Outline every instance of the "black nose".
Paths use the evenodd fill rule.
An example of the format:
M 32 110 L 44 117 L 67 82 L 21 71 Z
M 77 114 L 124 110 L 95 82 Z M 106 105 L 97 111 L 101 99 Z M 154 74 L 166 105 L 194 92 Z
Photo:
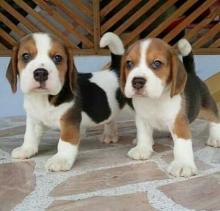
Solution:
M 47 80 L 48 78 L 48 71 L 46 69 L 42 68 L 39 68 L 35 70 L 33 74 L 34 74 L 34 79 L 39 82 L 43 82 Z
M 135 77 L 134 79 L 133 77 L 132 84 L 133 88 L 137 89 L 138 90 L 144 87 L 145 83 L 146 83 L 146 79 L 141 77 Z

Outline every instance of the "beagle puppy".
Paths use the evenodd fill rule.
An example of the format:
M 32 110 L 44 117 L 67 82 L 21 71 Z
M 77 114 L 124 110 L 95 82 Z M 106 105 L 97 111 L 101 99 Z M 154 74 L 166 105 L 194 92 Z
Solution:
M 104 142 L 117 142 L 117 129 L 113 122 L 117 118 L 119 112 L 126 104 L 126 99 L 122 94 L 119 87 L 119 78 L 120 62 L 121 56 L 124 52 L 124 47 L 120 39 L 115 35 L 111 33 L 105 34 L 100 42 L 101 47 L 109 46 L 112 54 L 112 62 L 109 69 L 98 72 L 81 74 L 76 72 L 73 62 L 73 56 L 70 50 L 55 36 L 44 33 L 34 33 L 24 37 L 13 49 L 13 54 L 6 75 L 14 94 L 17 89 L 17 81 L 20 80 L 20 88 L 24 95 L 24 107 L 26 111 L 26 129 L 22 146 L 17 148 L 12 151 L 12 157 L 18 159 L 24 159 L 29 158 L 36 154 L 45 128 L 60 129 L 60 138 L 58 144 L 57 153 L 46 162 L 46 169 L 52 171 L 63 171 L 70 170 L 76 158 L 80 141 L 80 129 L 91 126 L 105 124 L 104 133 Z
M 153 129 L 168 131 L 171 133 L 174 143 L 174 159 L 169 166 L 168 171 L 171 175 L 188 177 L 197 173 L 197 169 L 194 160 L 191 134 L 189 124 L 198 117 L 209 121 L 210 131 L 209 137 L 207 144 L 214 147 L 220 147 L 220 119 L 217 107 L 206 86 L 199 78 L 196 74 L 195 69 L 191 45 L 187 40 L 183 39 L 179 41 L 178 46 L 179 50 L 183 57 L 183 63 L 181 62 L 176 53 L 170 46 L 160 39 L 154 38 L 148 39 L 140 40 L 135 43 L 127 50 L 122 58 L 120 81 L 121 89 L 127 98 L 132 98 L 133 105 L 136 113 L 137 141 L 137 145 L 128 152 L 128 156 L 134 159 L 148 159 L 151 155 L 153 151 L 152 147 L 154 142 L 152 136 Z

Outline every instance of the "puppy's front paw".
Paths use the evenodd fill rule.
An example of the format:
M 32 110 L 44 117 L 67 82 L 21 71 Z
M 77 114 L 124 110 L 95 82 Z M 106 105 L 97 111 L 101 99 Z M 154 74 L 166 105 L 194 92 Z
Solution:
M 218 138 L 213 137 L 209 137 L 208 142 L 207 140 L 206 144 L 212 147 L 217 147 L 215 148 L 220 147 L 220 137 Z
M 69 158 L 62 156 L 58 154 L 55 155 L 48 160 L 45 166 L 45 168 L 49 171 L 55 171 L 53 172 L 62 171 L 67 171 L 71 169 L 74 161 Z
M 118 136 L 113 134 L 114 135 L 111 135 L 107 134 L 109 135 L 103 134 L 100 140 L 102 143 L 110 144 L 111 143 L 117 143 L 118 141 Z
M 127 155 L 131 158 L 137 160 L 142 160 L 149 159 L 153 151 L 148 149 L 144 147 L 139 147 L 137 146 L 133 148 L 128 151 Z
M 194 163 L 189 164 L 177 161 L 173 160 L 175 161 L 172 161 L 168 168 L 168 172 L 172 175 L 176 177 L 189 177 L 197 174 L 197 169 Z
M 31 157 L 36 154 L 37 154 L 38 150 L 37 148 L 31 147 L 26 147 L 20 146 L 22 147 L 15 148 L 12 152 L 11 154 L 12 158 L 17 159 L 27 159 Z

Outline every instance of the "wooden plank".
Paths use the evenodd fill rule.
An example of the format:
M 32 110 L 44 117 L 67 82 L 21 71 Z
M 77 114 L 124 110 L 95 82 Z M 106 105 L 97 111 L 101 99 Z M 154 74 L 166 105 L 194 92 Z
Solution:
M 208 86 L 211 93 L 216 93 L 214 92 L 220 91 L 220 85 L 219 87 L 220 81 L 220 72 L 218 73 L 217 73 L 210 77 L 206 80 L 205 81 L 206 85 Z
M 204 28 L 216 17 L 218 13 L 217 14 L 218 10 L 216 8 L 209 16 L 204 18 L 201 22 L 195 25 L 195 27 L 192 27 L 194 28 L 190 30 L 186 35 L 186 39 L 190 40 L 193 36 L 197 35 L 200 30 Z
M 63 17 L 57 12 L 50 7 L 45 1 L 39 0 L 34 0 L 37 4 L 51 16 L 55 20 L 64 26 L 66 30 L 70 33 L 71 33 L 88 47 L 92 47 L 93 45 L 93 43 L 85 36 L 76 30 L 71 23 L 70 23 Z
M 104 17 L 105 16 L 111 11 L 119 4 L 123 1 L 121 0 L 113 0 L 103 8 L 102 9 L 100 15 L 101 13 L 101 17 Z
M 2 29 L 0 27 L 0 36 L 5 40 L 12 46 L 16 45 L 17 42 L 15 42 L 17 41 Z
M 97 50 L 98 49 L 99 49 L 100 33 L 100 7 L 99 0 L 93 0 L 93 23 L 94 23 L 93 27 L 93 31 L 94 45 L 94 50 L 96 54 Z
M 218 23 L 216 23 L 208 32 L 201 37 L 193 44 L 193 48 L 197 48 L 201 47 L 206 43 L 207 43 L 209 39 L 213 37 L 213 36 L 219 32 L 220 32 L 220 24 Z
M 89 16 L 92 17 L 93 16 L 92 9 L 93 8 L 88 7 L 86 4 L 79 0 L 71 0 L 72 4 L 76 5 L 79 9 L 80 11 L 84 13 L 84 14 Z
M 26 18 L 24 17 L 19 13 L 12 7 L 6 2 L 2 0 L 0 0 L 0 7 L 4 8 L 8 13 L 13 14 L 14 17 L 19 21 L 27 28 L 32 32 L 36 32 L 39 31 L 38 27 L 37 27 Z
M 6 46 L 4 46 L 1 42 L 0 45 L 0 49 L 3 50 L 8 50 Z
M 193 54 L 200 55 L 220 55 L 220 48 L 194 48 L 193 52 L 195 53 Z
M 216 48 L 220 47 L 220 38 L 218 39 L 209 46 L 209 48 Z
M 137 1 L 131 1 L 118 12 L 112 17 L 104 23 L 101 27 L 101 32 L 102 34 L 107 31 L 110 27 L 118 21 L 130 11 L 132 11 L 130 10 L 136 6 L 136 5 L 140 3 L 140 0 L 135 0 Z
M 166 42 L 170 42 L 177 34 L 183 30 L 198 17 L 214 3 L 216 1 L 210 0 L 206 0 L 200 7 L 195 10 L 188 16 L 179 24 L 163 38 Z
M 144 21 L 138 26 L 124 39 L 124 42 L 127 46 L 132 40 L 136 39 L 136 37 L 152 23 L 161 15 L 174 4 L 177 0 L 168 0 L 170 1 L 166 1 L 166 3 L 165 3 Z
M 67 39 L 67 37 L 57 29 L 43 17 L 30 7 L 29 5 L 22 1 L 18 0 L 14 0 L 16 3 L 17 4 L 31 15 L 44 25 L 52 32 L 57 36 L 64 40 L 67 44 L 74 48 L 74 47 L 78 47 L 75 45 Z
M 149 0 L 146 4 L 137 11 L 129 18 L 115 30 L 116 35 L 117 34 L 121 34 L 123 32 L 130 26 L 140 17 L 152 8 L 158 1 L 159 0 Z
M 12 50 L 8 50 L 7 48 L 7 50 L 3 49 L 4 50 L 0 49 L 0 56 L 3 57 L 7 57 L 12 55 Z
M 26 34 L 17 27 L 19 26 L 17 26 L 12 22 L 5 16 L 1 13 L 0 14 L 0 21 L 1 21 L 13 31 L 19 36 L 22 37 Z
M 187 1 L 180 7 L 159 26 L 161 27 L 158 27 L 150 33 L 149 34 L 148 36 L 151 37 L 156 37 L 158 35 L 172 23 L 175 19 L 179 17 L 193 5 L 196 1 L 197 0 L 191 0 L 189 1 L 189 0 Z
M 62 2 L 59 0 L 53 0 L 53 4 L 57 6 L 57 7 L 61 9 L 73 20 L 88 32 L 91 34 L 93 33 L 92 27 L 85 21 L 79 16 L 77 15 Z

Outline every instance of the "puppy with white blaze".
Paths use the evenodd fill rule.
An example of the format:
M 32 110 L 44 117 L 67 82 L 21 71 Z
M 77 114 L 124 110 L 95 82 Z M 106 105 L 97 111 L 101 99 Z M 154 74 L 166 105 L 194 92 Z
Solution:
M 117 129 L 114 122 L 120 110 L 127 104 L 127 100 L 122 94 L 119 87 L 119 75 L 121 55 L 124 53 L 124 47 L 120 39 L 114 34 L 108 33 L 103 36 L 101 43 L 102 47 L 109 46 L 112 54 L 112 61 L 109 69 L 93 73 L 79 74 L 76 70 L 73 63 L 73 56 L 71 52 L 64 43 L 54 36 L 44 33 L 34 33 L 24 37 L 13 49 L 13 54 L 6 75 L 14 93 L 17 89 L 17 80 L 20 79 L 20 87 L 24 95 L 24 107 L 26 111 L 26 129 L 22 146 L 17 148 L 12 151 L 12 157 L 18 159 L 27 159 L 38 153 L 38 148 L 44 131 L 48 128 L 60 129 L 60 136 L 56 154 L 46 162 L 46 169 L 52 171 L 63 171 L 70 170 L 76 158 L 80 141 L 80 129 L 86 128 L 90 126 L 105 124 L 104 135 L 104 142 L 117 142 Z
M 127 98 L 132 98 L 132 100 L 136 115 L 137 139 L 137 145 L 128 152 L 128 156 L 134 159 L 148 159 L 151 155 L 153 151 L 152 147 L 154 142 L 152 136 L 153 129 L 171 132 L 174 143 L 174 159 L 169 166 L 168 171 L 171 175 L 188 177 L 197 173 L 197 168 L 195 164 L 192 146 L 192 139 L 189 124 L 197 118 L 202 118 L 208 121 L 210 126 L 210 135 L 207 144 L 214 147 L 220 147 L 220 119 L 217 107 L 206 86 L 199 78 L 196 74 L 195 69 L 191 45 L 187 40 L 183 39 L 179 41 L 178 46 L 180 52 L 183 58 L 183 64 L 179 59 L 176 53 L 170 46 L 160 39 L 154 38 L 141 40 L 136 42 L 127 50 L 122 58 L 121 72 L 120 81 L 122 90 Z

